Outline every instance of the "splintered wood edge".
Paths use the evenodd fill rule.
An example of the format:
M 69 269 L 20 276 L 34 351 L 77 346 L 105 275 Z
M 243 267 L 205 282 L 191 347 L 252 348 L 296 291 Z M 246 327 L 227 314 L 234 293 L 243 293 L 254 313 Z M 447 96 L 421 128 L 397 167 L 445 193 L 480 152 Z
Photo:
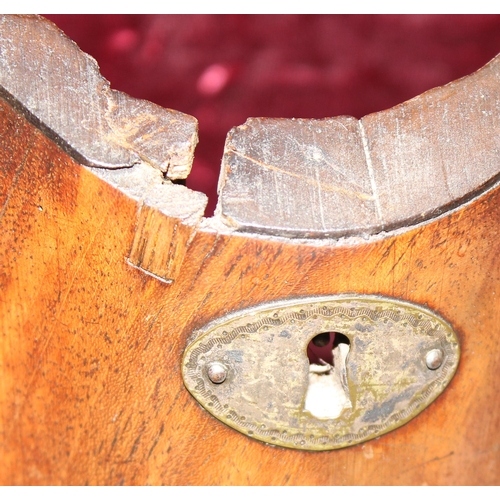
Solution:
M 180 112 L 163 108 L 147 101 L 135 99 L 123 93 L 110 89 L 109 82 L 101 76 L 96 61 L 84 52 L 50 21 L 38 16 L 0 16 L 0 96 L 61 148 L 78 163 L 89 169 L 97 176 L 137 202 L 136 233 L 128 257 L 128 263 L 167 283 L 174 281 L 180 271 L 184 256 L 203 217 L 207 201 L 206 196 L 170 181 L 186 178 L 190 172 L 197 142 L 197 119 Z
M 226 141 L 219 187 L 219 201 L 216 211 L 221 220 L 239 231 L 292 238 L 327 239 L 353 236 L 365 237 L 425 222 L 450 211 L 480 195 L 497 183 L 500 169 L 500 55 L 482 68 L 469 76 L 432 90 L 388 110 L 368 115 L 360 120 L 346 116 L 319 120 L 254 118 L 230 131 Z
M 130 167 L 142 160 L 163 172 L 167 178 L 174 179 L 186 178 L 191 169 L 197 140 L 197 120 L 193 117 L 177 111 L 165 109 L 150 102 L 133 98 L 123 93 L 110 89 L 109 82 L 100 74 L 97 62 L 83 51 L 51 22 L 38 16 L 1 16 L 0 21 L 0 94 L 20 110 L 79 163 L 89 166 L 111 168 Z
M 178 276 L 188 248 L 200 224 L 208 198 L 202 193 L 193 191 L 182 185 L 170 183 L 163 178 L 161 173 L 144 163 L 140 163 L 133 168 L 117 170 L 90 168 L 95 175 L 138 202 L 138 208 L 135 235 L 128 258 L 129 264 L 142 270 L 166 283 L 172 283 Z
M 432 90 L 391 109 L 369 115 L 360 120 L 345 116 L 320 120 L 253 118 L 228 133 L 219 184 L 220 197 L 214 218 L 203 219 L 206 196 L 172 183 L 168 179 L 184 178 L 189 174 L 197 141 L 197 122 L 195 118 L 142 101 L 110 89 L 93 58 L 85 54 L 52 23 L 38 16 L 2 16 L 0 20 L 0 95 L 81 164 L 138 202 L 137 237 L 130 252 L 130 262 L 167 281 L 174 279 L 179 271 L 179 256 L 183 255 L 196 230 L 249 233 L 257 237 L 283 237 L 294 243 L 332 244 L 346 237 L 364 238 L 422 223 L 454 209 L 492 187 L 498 181 L 500 140 L 499 57 L 471 76 Z M 173 262 L 163 254 L 167 251 L 177 259 Z M 173 221 L 159 220 L 155 217 L 171 217 Z

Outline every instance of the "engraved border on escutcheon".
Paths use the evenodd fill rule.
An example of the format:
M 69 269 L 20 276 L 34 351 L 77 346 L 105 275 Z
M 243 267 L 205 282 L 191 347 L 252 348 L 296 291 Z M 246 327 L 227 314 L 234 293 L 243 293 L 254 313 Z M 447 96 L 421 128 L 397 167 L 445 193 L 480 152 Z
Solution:
M 457 337 L 451 326 L 434 312 L 416 304 L 386 297 L 370 295 L 336 295 L 267 303 L 235 312 L 211 322 L 197 332 L 197 338 L 189 344 L 184 354 L 182 365 L 184 382 L 188 390 L 205 409 L 220 421 L 246 435 L 269 444 L 304 450 L 329 450 L 347 447 L 375 438 L 403 425 L 416 416 L 433 402 L 450 382 L 457 368 L 460 355 L 460 350 Z M 431 337 L 438 340 L 445 352 L 445 359 L 437 377 L 412 396 L 406 408 L 388 416 L 382 423 L 367 425 L 358 432 L 350 432 L 347 425 L 344 432 L 337 430 L 333 436 L 328 434 L 291 432 L 287 429 L 265 429 L 262 424 L 248 421 L 235 409 L 221 403 L 216 395 L 206 386 L 213 387 L 198 371 L 199 357 L 208 353 L 218 344 L 228 345 L 236 338 L 246 334 L 257 334 L 261 328 L 267 333 L 269 327 L 279 327 L 306 321 L 316 314 L 331 321 L 336 319 L 353 323 L 359 318 L 366 317 L 376 322 L 390 319 L 396 324 L 407 321 L 416 335 Z M 253 321 L 234 327 L 228 325 L 251 316 Z M 213 337 L 206 341 L 202 340 L 209 336 Z

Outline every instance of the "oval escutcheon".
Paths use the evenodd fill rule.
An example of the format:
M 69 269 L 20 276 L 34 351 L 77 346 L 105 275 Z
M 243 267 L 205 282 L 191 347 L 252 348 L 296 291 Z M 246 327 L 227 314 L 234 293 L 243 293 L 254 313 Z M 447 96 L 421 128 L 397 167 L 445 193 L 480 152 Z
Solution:
M 449 383 L 457 367 L 460 354 L 458 340 L 450 325 L 430 310 L 407 302 L 377 296 L 359 295 L 341 295 L 270 303 L 231 314 L 212 322 L 197 332 L 184 354 L 182 370 L 185 386 L 202 406 L 222 422 L 247 435 L 270 444 L 305 450 L 326 450 L 346 447 L 377 437 L 406 423 L 434 401 Z M 325 343 L 332 339 L 329 345 L 330 359 L 307 357 L 311 341 L 316 338 Z

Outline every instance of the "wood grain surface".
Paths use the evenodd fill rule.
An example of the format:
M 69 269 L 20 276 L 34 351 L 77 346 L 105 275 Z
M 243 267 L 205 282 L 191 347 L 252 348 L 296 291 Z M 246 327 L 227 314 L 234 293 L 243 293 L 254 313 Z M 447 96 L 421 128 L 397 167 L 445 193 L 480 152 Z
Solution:
M 323 238 L 373 234 L 406 226 L 430 219 L 476 196 L 498 180 L 500 147 L 500 57 L 496 57 L 490 63 L 471 75 L 425 93 L 386 111 L 371 114 L 359 120 L 347 115 L 319 120 L 252 118 L 229 133 L 226 143 L 220 182 L 220 214 L 241 230 L 293 237 Z
M 133 98 L 123 93 L 110 89 L 109 82 L 100 75 L 98 65 L 93 58 L 83 52 L 52 23 L 42 18 L 28 16 L 0 16 L 0 67 L 0 94 L 25 112 L 30 119 L 62 147 L 85 165 L 110 168 L 130 167 L 144 159 L 171 179 L 185 178 L 190 172 L 197 139 L 198 122 L 195 118 L 180 112 L 162 108 L 150 102 Z
M 0 484 L 181 485 L 388 485 L 499 484 L 500 476 L 499 323 L 500 268 L 498 264 L 500 217 L 500 189 L 496 183 L 449 212 L 421 223 L 372 236 L 310 241 L 241 233 L 217 221 L 199 220 L 199 209 L 161 207 L 130 194 L 130 188 L 105 180 L 105 176 L 79 164 L 2 98 L 0 102 L 0 467 Z M 445 392 L 415 419 L 391 433 L 357 446 L 330 452 L 304 452 L 264 445 L 225 426 L 202 409 L 184 387 L 180 372 L 182 355 L 194 330 L 229 312 L 275 300 L 338 293 L 376 294 L 426 305 L 452 324 L 459 337 L 462 353 L 458 371 Z M 138 268 L 145 259 L 152 270 Z

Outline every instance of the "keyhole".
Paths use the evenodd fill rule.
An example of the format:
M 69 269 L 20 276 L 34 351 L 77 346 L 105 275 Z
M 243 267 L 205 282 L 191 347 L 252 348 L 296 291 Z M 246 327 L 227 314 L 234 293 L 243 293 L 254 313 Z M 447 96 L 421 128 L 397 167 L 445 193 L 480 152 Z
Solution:
M 308 378 L 308 385 L 304 409 L 317 418 L 324 419 L 338 418 L 344 409 L 352 407 L 349 395 L 346 368 L 346 362 L 350 347 L 350 342 L 347 336 L 338 332 L 323 332 L 315 336 L 310 342 L 307 349 L 307 354 L 310 362 Z
M 315 336 L 310 342 L 307 349 L 307 353 L 310 364 L 323 364 L 323 361 L 333 366 L 333 343 L 336 337 L 335 333 L 325 332 Z

